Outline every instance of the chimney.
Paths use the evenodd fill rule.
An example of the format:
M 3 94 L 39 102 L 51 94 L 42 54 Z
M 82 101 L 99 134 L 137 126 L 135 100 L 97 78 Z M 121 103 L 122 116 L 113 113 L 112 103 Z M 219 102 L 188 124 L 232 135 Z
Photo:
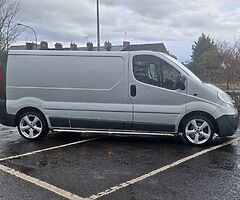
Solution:
M 128 41 L 123 41 L 123 47 L 124 49 L 130 47 L 130 42 Z
M 104 46 L 107 51 L 111 51 L 112 45 L 110 41 L 105 41 L 104 44 Z
M 55 46 L 55 50 L 61 50 L 63 46 L 62 45 L 61 43 L 56 43 Z
M 87 49 L 88 51 L 92 51 L 93 49 L 93 43 L 91 42 L 87 42 Z
M 41 41 L 40 46 L 40 50 L 48 50 L 48 42 L 44 41 Z
M 35 44 L 34 43 L 26 42 L 26 49 L 29 50 L 33 50 L 35 48 Z
M 73 43 L 71 43 L 70 46 L 70 50 L 74 51 L 77 50 L 77 44 Z

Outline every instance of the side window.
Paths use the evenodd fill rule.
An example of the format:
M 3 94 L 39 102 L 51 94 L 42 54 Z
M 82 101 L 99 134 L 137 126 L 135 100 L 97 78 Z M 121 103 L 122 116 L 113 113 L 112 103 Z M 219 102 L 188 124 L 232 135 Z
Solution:
M 169 64 L 166 62 L 157 57 L 148 55 L 138 55 L 133 58 L 133 71 L 135 79 L 141 82 L 152 85 L 172 90 L 176 90 L 178 81 L 181 74 Z
M 135 56 L 133 60 L 133 70 L 134 76 L 136 79 L 137 80 L 144 83 L 156 86 L 161 86 L 162 84 L 162 78 L 161 74 L 160 61 L 157 57 L 146 55 L 143 55 L 139 56 Z
M 178 81 L 180 76 L 181 76 L 180 72 L 179 72 L 169 64 L 167 62 L 163 61 L 162 62 L 161 66 L 162 68 L 162 73 L 163 81 L 163 85 L 161 85 L 165 88 L 172 90 L 176 90 L 177 88 Z

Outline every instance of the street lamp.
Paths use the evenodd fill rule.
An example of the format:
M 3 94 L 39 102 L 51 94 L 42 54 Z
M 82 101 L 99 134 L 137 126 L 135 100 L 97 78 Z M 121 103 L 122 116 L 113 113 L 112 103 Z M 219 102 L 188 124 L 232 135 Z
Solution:
M 100 51 L 100 25 L 99 22 L 100 24 L 99 19 L 99 0 L 97 0 L 97 50 Z
M 34 29 L 31 27 L 30 26 L 19 23 L 16 25 L 26 27 L 32 30 L 35 36 L 36 48 L 37 51 L 37 35 Z

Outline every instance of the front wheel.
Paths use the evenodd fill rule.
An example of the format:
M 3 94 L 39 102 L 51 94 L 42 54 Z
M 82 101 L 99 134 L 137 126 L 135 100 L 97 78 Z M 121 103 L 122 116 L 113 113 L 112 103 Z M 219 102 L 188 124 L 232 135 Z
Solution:
M 38 140 L 47 135 L 48 131 L 48 126 L 46 121 L 44 117 L 40 114 L 36 112 L 26 112 L 19 117 L 18 122 L 18 130 L 21 136 L 28 140 L 29 140 L 33 141 Z
M 182 131 L 183 129 L 183 136 L 185 140 L 189 143 L 193 145 L 205 145 L 209 143 L 212 139 L 214 135 L 214 130 L 212 122 L 207 118 L 203 116 L 193 116 L 189 118 L 183 123 Z

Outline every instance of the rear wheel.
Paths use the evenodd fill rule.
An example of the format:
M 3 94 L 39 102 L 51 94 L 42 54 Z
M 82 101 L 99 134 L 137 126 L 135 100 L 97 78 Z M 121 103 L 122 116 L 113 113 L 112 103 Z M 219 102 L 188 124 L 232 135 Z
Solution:
M 209 143 L 212 139 L 214 135 L 214 130 L 212 122 L 207 118 L 204 116 L 193 116 L 184 121 L 182 129 L 184 139 L 189 143 L 195 145 L 204 145 Z
M 44 117 L 40 114 L 36 112 L 26 112 L 19 117 L 18 122 L 18 130 L 21 136 L 28 140 L 35 141 L 33 140 L 38 140 L 42 138 L 47 135 L 48 131 L 49 131 L 47 123 Z

